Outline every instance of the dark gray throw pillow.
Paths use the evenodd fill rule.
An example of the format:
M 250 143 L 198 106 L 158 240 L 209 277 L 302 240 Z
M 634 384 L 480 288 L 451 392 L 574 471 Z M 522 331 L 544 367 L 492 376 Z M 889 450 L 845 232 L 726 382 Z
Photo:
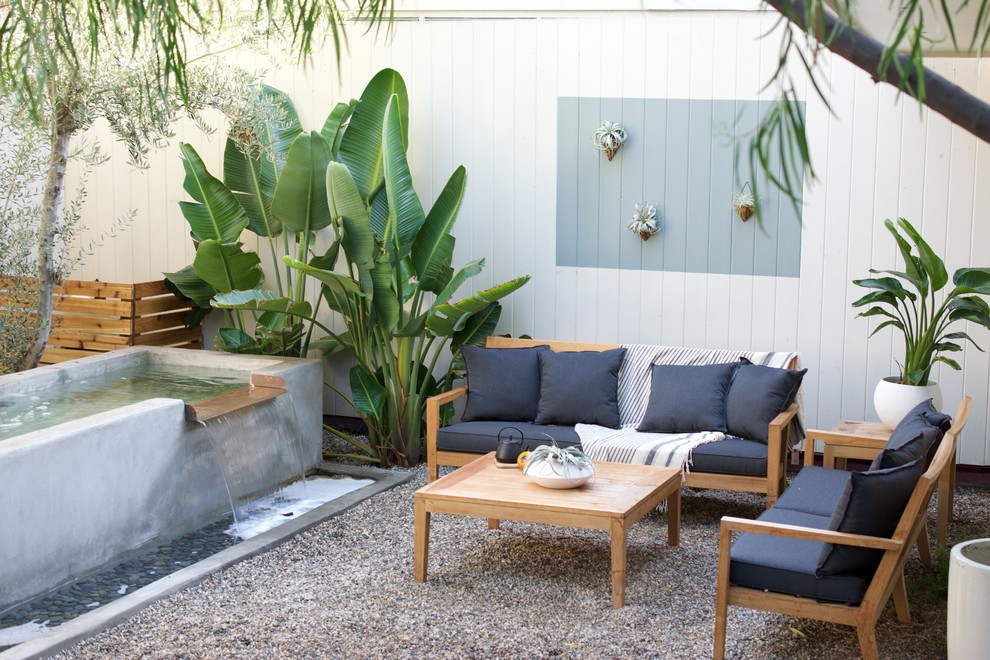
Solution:
M 870 469 L 883 469 L 902 465 L 918 458 L 925 457 L 925 465 L 929 464 L 939 441 L 951 425 L 951 417 L 936 410 L 930 398 L 915 407 L 904 417 L 891 434 L 884 447 L 871 464 Z
M 539 354 L 541 377 L 539 402 L 536 423 L 570 425 L 581 423 L 595 424 L 616 429 L 620 426 L 617 395 L 618 375 L 626 351 L 625 347 L 604 351 L 556 352 L 547 350 Z
M 650 394 L 644 418 L 637 428 L 640 432 L 683 433 L 706 431 L 726 432 L 725 397 L 738 362 L 710 365 L 653 365 Z
M 744 359 L 734 373 L 725 402 L 726 428 L 731 435 L 767 443 L 770 422 L 793 403 L 807 369 L 793 370 L 755 365 Z
M 895 468 L 851 473 L 850 478 L 832 516 L 829 528 L 837 531 L 870 536 L 890 538 L 894 532 L 913 491 L 925 469 L 923 459 L 917 459 L 909 463 Z M 838 545 L 826 544 L 818 563 L 818 575 L 832 575 L 873 570 L 882 556 L 882 551 Z
M 532 421 L 536 416 L 540 390 L 540 375 L 539 354 L 549 350 L 548 345 L 529 348 L 483 348 L 463 345 L 461 349 L 466 365 L 469 390 L 462 421 Z

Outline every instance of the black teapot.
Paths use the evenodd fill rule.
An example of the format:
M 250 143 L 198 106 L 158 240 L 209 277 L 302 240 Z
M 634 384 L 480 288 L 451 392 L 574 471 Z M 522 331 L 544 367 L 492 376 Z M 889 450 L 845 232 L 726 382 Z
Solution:
M 518 458 L 523 450 L 523 434 L 521 430 L 515 427 L 504 427 L 499 432 L 497 437 L 498 442 L 495 459 L 497 463 L 505 464 L 515 466 Z

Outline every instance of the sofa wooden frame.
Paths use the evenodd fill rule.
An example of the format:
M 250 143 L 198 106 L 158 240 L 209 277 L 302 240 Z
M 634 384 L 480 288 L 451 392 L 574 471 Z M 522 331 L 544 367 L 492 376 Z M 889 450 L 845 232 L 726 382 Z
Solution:
M 691 472 L 687 474 L 683 483 L 684 487 L 714 489 L 759 493 L 767 495 L 767 507 L 771 506 L 785 488 L 787 451 L 791 445 L 789 429 L 799 409 L 798 404 L 793 404 L 770 422 L 768 436 L 768 463 L 766 476 L 745 476 L 715 473 Z M 438 479 L 440 465 L 460 467 L 477 458 L 479 454 L 438 450 L 437 445 L 437 432 L 440 427 L 440 407 L 467 395 L 468 387 L 462 386 L 428 399 L 426 405 L 426 431 L 428 474 L 429 482 Z M 607 344 L 552 341 L 498 337 L 488 337 L 486 347 L 491 348 L 520 348 L 547 345 L 554 351 L 601 351 L 619 348 L 619 344 Z M 787 367 L 793 369 L 796 365 L 796 358 Z
M 904 623 L 910 622 L 910 613 L 902 570 L 915 542 L 927 547 L 927 512 L 929 502 L 941 476 L 955 454 L 956 440 L 970 415 L 971 401 L 967 395 L 962 400 L 951 428 L 945 434 L 928 470 L 921 476 L 891 538 L 876 537 L 723 516 L 720 526 L 715 626 L 714 659 L 721 660 L 725 655 L 727 613 L 729 605 L 774 612 L 856 627 L 862 655 L 867 660 L 877 659 L 875 626 L 888 601 L 893 597 L 897 618 Z M 884 554 L 861 602 L 854 606 L 843 604 L 821 602 L 808 598 L 734 585 L 729 582 L 732 534 L 744 532 L 816 541 L 882 550 Z

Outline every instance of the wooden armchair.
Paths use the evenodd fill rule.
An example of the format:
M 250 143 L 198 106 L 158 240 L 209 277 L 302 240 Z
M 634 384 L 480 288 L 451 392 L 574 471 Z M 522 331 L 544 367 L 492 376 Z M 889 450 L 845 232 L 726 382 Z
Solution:
M 965 397 L 951 428 L 944 435 L 930 466 L 918 480 L 890 538 L 846 533 L 810 527 L 726 517 L 721 519 L 717 583 L 714 658 L 720 660 L 725 654 L 727 614 L 729 605 L 775 612 L 856 627 L 863 658 L 877 658 L 875 624 L 892 595 L 898 620 L 909 623 L 910 615 L 903 575 L 903 569 L 910 552 L 926 525 L 927 507 L 937 484 L 955 452 L 956 438 L 968 418 L 971 399 Z M 882 556 L 858 603 L 824 602 L 819 598 L 777 592 L 754 586 L 742 586 L 733 582 L 732 536 L 734 532 L 829 544 L 882 551 Z M 807 548 L 818 551 L 820 544 L 806 544 Z
M 814 451 L 816 440 L 823 443 L 823 467 L 845 469 L 847 458 L 866 460 L 872 460 L 882 449 L 892 430 L 882 424 L 856 421 L 842 421 L 830 430 L 809 429 L 806 433 L 804 465 L 812 465 L 814 460 Z M 936 541 L 943 546 L 947 545 L 947 528 L 952 516 L 956 478 L 956 453 L 952 452 L 946 469 L 941 474 L 938 485 L 936 528 Z M 953 420 L 962 420 L 963 426 L 968 416 L 971 403 L 969 396 L 963 398 Z M 956 440 L 958 446 L 959 437 L 957 433 Z

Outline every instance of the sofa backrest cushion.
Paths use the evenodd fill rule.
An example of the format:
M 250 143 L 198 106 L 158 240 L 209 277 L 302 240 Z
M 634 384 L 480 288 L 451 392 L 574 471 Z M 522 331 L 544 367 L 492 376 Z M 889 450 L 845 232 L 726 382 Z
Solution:
M 550 350 L 546 346 L 513 349 L 483 348 L 464 345 L 461 349 L 466 365 L 469 390 L 462 421 L 490 420 L 495 421 L 530 421 L 535 420 L 540 393 L 540 372 L 539 353 Z
M 735 371 L 725 400 L 726 428 L 729 433 L 736 436 L 768 443 L 769 423 L 794 402 L 807 369 L 793 370 L 756 365 L 743 358 L 740 365 Z
M 636 430 L 643 432 L 668 433 L 690 433 L 704 431 L 726 432 L 725 399 L 733 374 L 739 363 L 727 363 L 699 366 L 668 365 L 658 364 L 652 366 L 651 388 L 646 411 Z
M 900 466 L 918 458 L 925 458 L 926 465 L 930 462 L 939 441 L 951 425 L 951 417 L 936 410 L 930 398 L 909 411 L 893 431 L 881 451 L 875 458 L 869 469 L 881 469 Z
M 844 491 L 834 509 L 829 528 L 837 531 L 870 536 L 890 538 L 897 526 L 914 489 L 925 470 L 924 459 L 917 459 L 904 465 L 892 468 L 852 473 Z M 829 544 L 822 552 L 818 564 L 818 575 L 831 575 L 874 570 L 883 551 Z
M 539 424 L 555 424 L 570 425 L 580 423 L 595 424 L 617 429 L 620 425 L 618 405 L 618 376 L 626 351 L 625 347 L 603 351 L 556 352 L 547 350 L 539 353 L 540 371 L 540 390 L 535 421 Z

